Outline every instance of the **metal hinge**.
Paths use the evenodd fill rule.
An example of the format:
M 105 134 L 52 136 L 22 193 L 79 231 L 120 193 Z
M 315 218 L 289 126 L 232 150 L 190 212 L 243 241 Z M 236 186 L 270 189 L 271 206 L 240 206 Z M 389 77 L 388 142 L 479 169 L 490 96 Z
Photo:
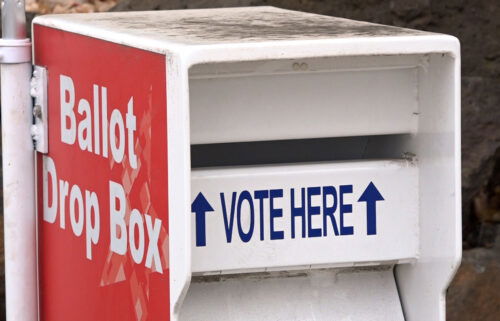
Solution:
M 31 80 L 31 95 L 34 99 L 33 114 L 33 124 L 31 128 L 31 133 L 34 143 L 35 150 L 44 154 L 48 153 L 48 119 L 47 96 L 47 72 L 46 68 L 38 66 L 34 66 L 33 76 Z

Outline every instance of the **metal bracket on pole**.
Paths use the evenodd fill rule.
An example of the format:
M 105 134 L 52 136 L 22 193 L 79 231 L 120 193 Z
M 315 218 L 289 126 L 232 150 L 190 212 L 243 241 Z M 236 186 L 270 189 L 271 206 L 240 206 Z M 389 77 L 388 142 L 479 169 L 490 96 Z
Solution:
M 0 64 L 13 64 L 20 63 L 31 62 L 31 44 L 30 39 L 0 39 Z
M 48 153 L 48 120 L 47 97 L 47 72 L 46 68 L 38 66 L 34 66 L 33 76 L 31 80 L 31 95 L 34 99 L 34 105 L 33 109 L 34 123 L 31 128 L 31 133 L 34 143 L 36 152 L 37 151 L 44 154 Z

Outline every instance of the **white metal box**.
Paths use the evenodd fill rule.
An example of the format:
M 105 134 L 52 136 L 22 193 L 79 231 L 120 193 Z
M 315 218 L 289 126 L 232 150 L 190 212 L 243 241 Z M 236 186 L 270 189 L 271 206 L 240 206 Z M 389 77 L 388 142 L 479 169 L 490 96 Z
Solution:
M 46 16 L 35 19 L 35 60 L 55 65 L 47 71 L 56 81 L 78 71 L 76 66 L 98 64 L 95 80 L 81 91 L 91 93 L 92 85 L 120 93 L 123 106 L 136 102 L 135 110 L 166 111 L 164 143 L 161 139 L 139 150 L 138 159 L 148 152 L 162 169 L 146 177 L 146 183 L 163 176 L 167 185 L 141 192 L 136 196 L 146 207 L 167 199 L 168 205 L 161 227 L 159 261 L 162 271 L 146 265 L 149 285 L 138 285 L 149 294 L 141 298 L 140 320 L 323 320 L 348 318 L 352 320 L 445 320 L 445 291 L 461 259 L 460 201 L 460 50 L 458 40 L 450 36 L 265 7 L 245 8 Z M 50 49 L 36 49 L 48 29 L 99 41 L 119 46 L 115 58 L 123 62 L 124 71 L 144 60 L 144 71 L 135 66 L 134 72 L 162 79 L 166 88 L 144 87 L 149 78 L 138 77 L 135 91 L 101 75 L 114 72 L 123 81 L 128 75 L 105 65 L 94 52 L 89 59 L 69 57 L 72 67 L 59 68 L 50 58 Z M 149 289 L 156 288 L 154 275 L 161 272 L 168 285 L 169 310 L 162 311 Z M 122 49 L 152 53 L 164 59 L 163 70 L 153 70 L 150 57 L 120 53 Z M 132 264 L 119 280 L 128 284 L 136 275 L 137 252 L 124 254 Z M 134 171 L 125 171 L 121 179 L 134 191 Z M 56 275 L 46 272 L 44 285 L 48 292 Z M 47 237 L 44 250 L 57 252 L 59 247 Z M 41 229 L 49 237 L 54 232 L 46 221 L 41 221 Z M 86 282 L 86 287 L 106 287 L 112 284 Z M 48 271 L 50 263 L 42 254 L 42 271 Z M 164 170 L 156 155 L 163 154 L 168 170 Z M 97 257 L 88 266 L 108 264 Z M 60 137 L 49 137 L 49 153 L 44 159 L 51 156 L 51 144 Z M 165 99 L 157 104 L 158 92 L 165 92 Z M 49 96 L 49 109 L 58 114 L 57 101 L 51 108 Z M 68 99 L 61 90 L 60 103 Z M 102 54 L 111 59 L 105 45 Z M 153 141 L 156 131 L 145 140 Z M 75 165 L 76 172 L 85 170 Z

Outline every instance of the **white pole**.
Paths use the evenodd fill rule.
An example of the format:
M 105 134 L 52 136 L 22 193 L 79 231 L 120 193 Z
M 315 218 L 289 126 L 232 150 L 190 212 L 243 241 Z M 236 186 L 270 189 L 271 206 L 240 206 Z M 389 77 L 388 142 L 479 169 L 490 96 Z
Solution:
M 26 26 L 23 0 L 4 0 L 2 8 L 2 22 L 3 38 L 0 42 L 1 82 L 1 106 L 3 174 L 4 220 L 6 298 L 7 321 L 34 321 L 38 320 L 37 287 L 36 231 L 34 155 L 32 138 L 30 132 L 32 121 L 32 103 L 30 95 L 31 62 L 29 53 L 30 42 L 26 38 Z

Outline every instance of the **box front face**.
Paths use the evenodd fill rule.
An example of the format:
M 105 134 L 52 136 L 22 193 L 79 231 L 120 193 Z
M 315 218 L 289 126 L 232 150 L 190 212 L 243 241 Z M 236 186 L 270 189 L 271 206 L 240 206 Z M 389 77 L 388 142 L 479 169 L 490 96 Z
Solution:
M 314 267 L 390 264 L 415 261 L 418 256 L 419 237 L 418 218 L 418 169 L 416 163 L 405 160 L 380 160 L 376 161 L 355 161 L 301 164 L 246 168 L 201 169 L 193 171 L 192 188 L 192 229 L 196 231 L 193 235 L 193 273 L 227 273 L 255 271 L 283 270 Z
M 167 175 L 167 137 L 165 56 L 41 26 L 34 25 L 35 64 L 48 68 L 49 154 L 37 156 L 39 283 L 41 320 L 110 320 L 169 320 L 168 206 Z

